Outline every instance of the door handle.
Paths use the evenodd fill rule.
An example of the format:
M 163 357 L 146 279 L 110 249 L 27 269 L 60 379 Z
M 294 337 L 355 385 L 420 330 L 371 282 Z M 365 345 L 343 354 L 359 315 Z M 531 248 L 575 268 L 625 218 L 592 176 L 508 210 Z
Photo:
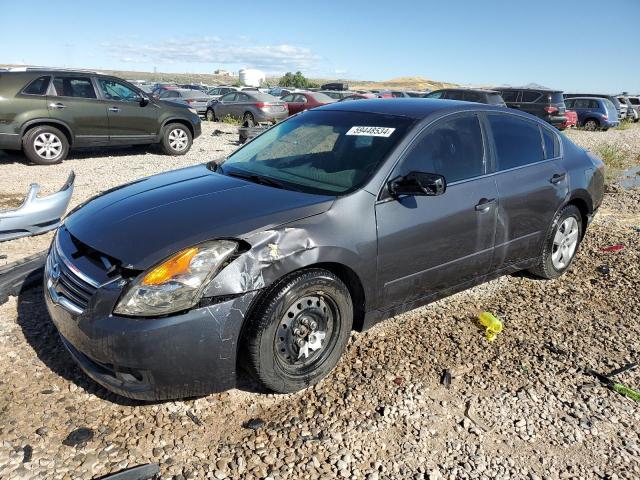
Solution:
M 120 108 L 116 107 L 112 107 L 108 108 L 109 113 L 110 112 L 114 112 L 116 113 L 120 111 Z
M 549 181 L 553 184 L 557 184 L 564 180 L 566 177 L 566 173 L 562 173 L 560 174 L 555 174 L 551 177 Z
M 63 109 L 67 107 L 63 104 L 59 102 L 57 103 L 53 103 L 49 104 L 49 107 L 55 109 Z
M 489 210 L 491 206 L 495 204 L 496 203 L 496 199 L 495 198 L 491 199 L 483 198 L 475 205 L 475 210 L 481 212 L 485 212 Z

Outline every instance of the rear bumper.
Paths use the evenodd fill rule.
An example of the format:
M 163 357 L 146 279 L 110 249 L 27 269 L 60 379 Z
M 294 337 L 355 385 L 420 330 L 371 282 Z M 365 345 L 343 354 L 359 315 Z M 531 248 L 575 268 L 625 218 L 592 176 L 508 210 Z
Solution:
M 281 113 L 266 113 L 261 111 L 255 112 L 255 118 L 256 122 L 261 123 L 273 123 L 278 122 L 287 118 L 288 116 L 288 111 L 286 110 Z
M 163 400 L 189 397 L 224 391 L 236 385 L 236 353 L 241 327 L 256 292 L 247 293 L 230 300 L 169 317 L 150 319 L 129 318 L 112 315 L 96 315 L 92 308 L 77 316 L 53 301 L 48 289 L 48 279 L 45 273 L 45 290 L 44 295 L 47 308 L 65 346 L 75 361 L 88 376 L 107 389 L 125 397 L 141 400 Z

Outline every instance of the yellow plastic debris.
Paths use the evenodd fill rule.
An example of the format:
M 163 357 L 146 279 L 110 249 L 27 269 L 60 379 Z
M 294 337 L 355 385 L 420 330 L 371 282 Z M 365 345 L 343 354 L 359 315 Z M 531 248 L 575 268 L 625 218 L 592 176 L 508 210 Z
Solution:
M 488 341 L 491 342 L 495 340 L 497 334 L 501 333 L 503 329 L 503 325 L 501 321 L 491 313 L 486 311 L 479 314 L 479 319 L 482 325 L 486 327 L 485 335 Z

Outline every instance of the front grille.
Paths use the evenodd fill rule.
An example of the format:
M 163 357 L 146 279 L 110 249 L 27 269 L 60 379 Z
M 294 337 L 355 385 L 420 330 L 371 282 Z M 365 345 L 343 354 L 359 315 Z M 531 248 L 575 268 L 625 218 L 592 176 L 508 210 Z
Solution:
M 78 270 L 63 253 L 60 248 L 58 237 L 56 236 L 47 259 L 46 270 L 47 285 L 53 300 L 60 304 L 60 305 L 73 313 L 80 314 L 86 309 L 91 298 L 95 293 L 99 286 L 99 284 Z

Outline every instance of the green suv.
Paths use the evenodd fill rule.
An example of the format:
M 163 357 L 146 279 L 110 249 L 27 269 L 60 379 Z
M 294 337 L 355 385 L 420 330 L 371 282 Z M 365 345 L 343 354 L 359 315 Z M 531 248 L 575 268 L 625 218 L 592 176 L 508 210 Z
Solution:
M 196 111 L 185 104 L 152 99 L 141 90 L 119 78 L 92 72 L 59 70 L 27 69 L 20 71 L 0 72 L 0 149 L 22 150 L 33 163 L 44 165 L 59 163 L 66 157 L 70 148 L 81 147 L 152 144 L 159 143 L 168 155 L 183 155 L 190 149 L 193 139 L 201 134 L 201 121 Z

